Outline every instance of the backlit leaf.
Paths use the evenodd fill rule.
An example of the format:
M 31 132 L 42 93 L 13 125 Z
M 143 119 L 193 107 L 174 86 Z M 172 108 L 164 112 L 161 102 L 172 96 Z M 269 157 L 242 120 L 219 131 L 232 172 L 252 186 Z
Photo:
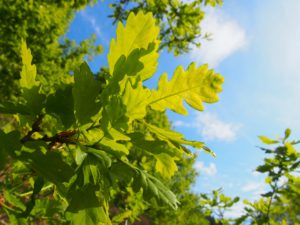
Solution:
M 141 82 L 138 82 L 137 86 L 132 88 L 132 84 L 128 81 L 125 90 L 125 92 L 122 97 L 124 105 L 126 105 L 126 116 L 130 119 L 129 123 L 130 122 L 135 119 L 140 119 L 145 117 L 146 113 L 147 100 L 148 100 L 151 94 L 150 90 L 146 88 L 143 87 Z
M 75 71 L 74 77 L 75 81 L 74 86 L 72 91 L 74 100 L 75 115 L 79 123 L 83 125 L 89 122 L 92 122 L 91 117 L 98 113 L 100 109 L 100 103 L 98 99 L 98 96 L 100 92 L 101 84 L 100 82 L 96 81 L 94 77 L 87 64 L 83 63 L 80 67 L 80 69 Z
M 25 41 L 23 40 L 22 39 L 21 48 L 21 52 L 22 62 L 23 64 L 21 73 L 20 86 L 23 88 L 29 89 L 36 85 L 38 85 L 38 83 L 36 80 L 36 66 L 31 64 L 32 62 L 32 57 L 30 49 L 28 49 Z
M 159 154 L 155 155 L 156 161 L 155 167 L 156 171 L 160 173 L 163 177 L 169 178 L 173 176 L 174 174 L 178 169 L 176 164 L 175 161 L 176 158 L 170 156 L 164 153 Z
M 112 39 L 110 46 L 110 50 L 108 56 L 108 61 L 110 74 L 113 75 L 114 74 L 115 66 L 117 62 L 121 56 L 125 56 L 126 58 L 130 55 L 133 50 L 138 49 L 144 49 L 144 51 L 148 51 L 147 54 L 140 52 L 141 55 L 145 55 L 140 58 L 140 61 L 144 64 L 144 68 L 137 74 L 144 80 L 150 78 L 154 73 L 156 69 L 158 55 L 157 50 L 159 42 L 157 41 L 157 37 L 159 33 L 159 28 L 155 24 L 155 20 L 151 13 L 144 14 L 140 12 L 136 15 L 132 13 L 129 15 L 125 28 L 121 22 L 118 23 L 116 34 L 116 40 Z
M 187 114 L 187 111 L 183 105 L 183 100 L 187 102 L 191 107 L 197 110 L 201 111 L 204 109 L 203 102 L 210 103 L 216 102 L 219 99 L 217 94 L 222 90 L 221 86 L 223 82 L 223 78 L 219 74 L 215 74 L 212 70 L 208 70 L 208 66 L 204 65 L 197 68 L 194 63 L 189 66 L 185 72 L 181 66 L 176 69 L 173 76 L 169 82 L 166 74 L 162 75 L 159 81 L 158 90 L 153 90 L 152 93 L 151 100 L 149 103 L 152 108 L 159 111 L 163 111 L 168 108 L 175 112 L 185 115 Z
M 277 140 L 273 140 L 265 136 L 258 136 L 262 143 L 269 145 L 272 144 L 276 144 L 280 142 Z

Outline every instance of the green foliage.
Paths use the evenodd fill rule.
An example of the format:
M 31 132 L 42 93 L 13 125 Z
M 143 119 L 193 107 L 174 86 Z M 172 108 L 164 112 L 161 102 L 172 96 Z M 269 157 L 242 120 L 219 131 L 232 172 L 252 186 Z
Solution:
M 199 24 L 203 19 L 205 14 L 201 7 L 208 5 L 214 7 L 218 5 L 222 5 L 223 0 L 196 0 L 190 1 L 168 0 L 124 0 L 120 1 L 115 1 L 111 6 L 115 12 L 111 16 L 115 22 L 126 20 L 130 12 L 139 12 L 137 11 L 151 12 L 156 19 L 156 21 L 159 25 L 161 30 L 160 35 L 161 43 L 159 48 L 161 49 L 167 47 L 169 51 L 174 51 L 175 55 L 190 51 L 191 45 L 200 45 L 199 38 L 204 38 L 208 35 L 202 33 Z
M 74 73 L 74 82 L 64 81 L 55 89 L 47 90 L 34 68 L 31 52 L 23 41 L 21 54 L 23 64 L 20 81 L 20 97 L 13 102 L 5 101 L 0 103 L 0 113 L 11 114 L 17 119 L 18 125 L 0 133 L 1 156 L 12 159 L 15 163 L 7 166 L 19 165 L 26 175 L 23 179 L 28 180 L 29 184 L 22 184 L 20 180 L 9 179 L 19 173 L 18 168 L 10 168 L 14 173 L 9 174 L 3 185 L 5 189 L 15 189 L 14 196 L 7 194 L 4 197 L 3 209 L 12 224 L 24 223 L 31 224 L 44 217 L 47 222 L 77 224 L 105 224 L 118 223 L 126 218 L 136 218 L 135 211 L 143 211 L 143 205 L 131 204 L 132 210 L 127 210 L 111 219 L 109 215 L 110 203 L 119 190 L 128 190 L 129 196 L 139 196 L 142 202 L 156 201 L 158 205 L 164 203 L 174 209 L 178 208 L 178 199 L 164 182 L 172 177 L 177 170 L 180 160 L 190 155 L 186 145 L 201 148 L 205 145 L 201 142 L 185 140 L 182 135 L 167 128 L 159 128 L 147 115 L 150 110 L 156 109 L 158 101 L 164 107 L 159 110 L 172 109 L 177 112 L 172 106 L 180 104 L 184 98 L 194 108 L 203 110 L 199 106 L 203 102 L 215 102 L 223 79 L 203 66 L 198 69 L 192 65 L 186 74 L 178 68 L 170 83 L 165 84 L 168 91 L 166 96 L 161 95 L 162 85 L 161 81 L 158 90 L 150 90 L 143 85 L 143 80 L 150 78 L 155 71 L 152 56 L 158 54 L 155 45 L 160 41 L 157 37 L 159 31 L 151 14 L 138 13 L 137 15 L 131 14 L 126 26 L 118 24 L 116 41 L 112 41 L 110 52 L 108 56 L 110 75 L 104 84 L 94 78 L 87 64 L 83 63 Z M 150 36 L 136 35 L 133 29 L 151 30 Z M 53 209 L 57 216 L 47 218 L 47 211 Z M 35 207 L 44 202 L 46 209 L 42 212 Z M 181 78 L 184 84 L 174 81 Z M 5 167 L 2 160 L 0 166 Z M 52 191 L 48 194 L 49 186 Z M 197 82 L 197 87 L 192 86 Z M 66 104 L 62 105 L 62 99 Z M 193 87 L 193 92 L 189 91 Z
M 171 180 L 168 181 L 167 184 L 173 192 L 177 194 L 180 204 L 177 210 L 172 210 L 164 205 L 160 205 L 155 202 L 152 202 L 151 206 L 146 210 L 145 214 L 152 222 L 152 224 L 157 225 L 163 224 L 168 225 L 178 224 L 193 225 L 199 224 L 208 225 L 209 223 L 204 213 L 202 205 L 200 203 L 200 196 L 194 193 L 190 190 L 191 186 L 195 181 L 197 175 L 198 175 L 193 167 L 197 155 L 193 155 L 193 157 L 185 157 L 181 158 L 178 162 L 178 171 Z
M 241 222 L 250 217 L 251 224 L 297 224 L 300 222 L 299 217 L 300 208 L 299 207 L 298 200 L 300 197 L 299 185 L 296 189 L 296 187 L 299 183 L 299 176 L 297 176 L 300 166 L 300 153 L 293 147 L 300 142 L 298 141 L 287 141 L 291 133 L 291 129 L 286 129 L 284 138 L 276 140 L 272 140 L 266 137 L 259 136 L 263 143 L 268 145 L 277 144 L 276 149 L 261 148 L 265 153 L 272 156 L 264 159 L 264 164 L 257 167 L 255 171 L 262 173 L 266 173 L 267 176 L 265 181 L 269 188 L 268 192 L 262 194 L 262 198 L 254 202 L 245 201 L 247 207 L 245 208 L 246 214 L 238 220 Z
M 213 220 L 217 223 L 219 223 L 224 225 L 228 225 L 232 223 L 233 219 L 226 218 L 224 214 L 228 210 L 235 204 L 239 201 L 239 197 L 232 198 L 227 196 L 222 193 L 221 194 L 221 190 L 213 190 L 211 196 L 210 196 L 206 194 L 201 194 L 200 204 L 204 207 L 204 213 L 211 218 L 216 218 Z
M 224 80 L 220 75 L 216 74 L 211 70 L 208 70 L 208 66 L 206 65 L 197 68 L 195 64 L 191 64 L 186 72 L 181 66 L 177 68 L 172 78 L 169 83 L 166 74 L 162 75 L 159 81 L 158 90 L 152 92 L 153 99 L 151 99 L 150 104 L 151 107 L 156 110 L 163 111 L 168 108 L 180 114 L 186 115 L 187 111 L 182 104 L 182 100 L 185 100 L 189 105 L 191 107 L 200 111 L 204 109 L 202 102 L 206 102 L 211 103 L 216 102 L 218 98 L 217 94 L 222 90 L 221 86 Z M 210 85 L 205 85 L 210 82 Z
M 38 80 L 44 84 L 43 88 L 49 90 L 53 85 L 58 84 L 69 78 L 68 74 L 80 65 L 84 56 L 87 55 L 91 57 L 101 52 L 101 47 L 94 45 L 95 40 L 95 36 L 88 40 L 83 41 L 79 44 L 65 38 L 61 38 L 65 33 L 69 24 L 71 21 L 75 12 L 79 9 L 95 1 L 93 0 L 57 0 L 53 1 L 31 0 L 9 0 L 5 1 L 1 1 L 0 8 L 1 21 L 0 28 L 1 39 L 0 46 L 0 99 L 10 99 L 15 97 L 19 92 L 19 84 L 18 80 L 21 69 L 20 63 L 22 55 L 19 54 L 21 48 L 25 48 L 20 39 L 25 39 L 30 48 L 34 57 L 33 62 L 36 66 Z M 30 70 L 36 68 L 27 68 Z

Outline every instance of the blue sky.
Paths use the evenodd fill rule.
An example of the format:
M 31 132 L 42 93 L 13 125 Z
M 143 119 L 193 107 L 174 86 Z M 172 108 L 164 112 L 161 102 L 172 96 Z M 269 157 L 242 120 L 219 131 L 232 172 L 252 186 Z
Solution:
M 176 130 L 183 132 L 188 139 L 204 140 L 208 146 L 216 152 L 218 158 L 213 158 L 200 151 L 196 166 L 201 175 L 193 189 L 197 192 L 209 192 L 213 189 L 223 187 L 224 193 L 233 196 L 238 195 L 244 198 L 253 199 L 257 198 L 265 189 L 263 177 L 253 171 L 262 161 L 264 154 L 256 147 L 260 145 L 257 135 L 263 135 L 274 137 L 281 137 L 285 128 L 290 127 L 293 132 L 293 137 L 300 137 L 300 125 L 298 121 L 300 114 L 300 92 L 299 88 L 300 80 L 300 0 L 238 0 L 224 0 L 224 5 L 220 8 L 207 10 L 206 18 L 202 25 L 203 30 L 212 34 L 212 41 L 204 42 L 200 49 L 193 49 L 190 53 L 174 58 L 172 54 L 163 51 L 159 60 L 159 65 L 156 76 L 151 81 L 147 82 L 147 86 L 154 87 L 160 74 L 166 72 L 171 76 L 177 65 L 182 65 L 186 67 L 191 61 L 196 61 L 198 65 L 208 63 L 210 67 L 225 77 L 225 83 L 218 103 L 206 106 L 205 111 L 200 113 L 190 110 L 189 116 L 185 117 L 168 112 Z M 107 6 L 110 1 L 104 1 L 80 11 L 75 17 L 69 29 L 67 36 L 78 41 L 82 40 L 95 33 L 97 37 L 97 43 L 102 44 L 105 52 L 89 64 L 95 72 L 107 64 L 106 56 L 110 40 L 115 34 L 115 30 L 107 16 L 111 11 Z M 240 211 L 236 208 L 235 212 Z

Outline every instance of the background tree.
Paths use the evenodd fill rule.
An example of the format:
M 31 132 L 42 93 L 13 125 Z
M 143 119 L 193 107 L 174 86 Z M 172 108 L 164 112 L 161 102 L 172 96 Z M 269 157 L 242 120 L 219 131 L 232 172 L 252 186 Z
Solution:
M 68 27 L 73 18 L 75 13 L 89 4 L 97 3 L 97 0 L 49 0 L 45 1 L 41 0 L 28 1 L 24 0 L 2 0 L 0 6 L 1 21 L 0 28 L 0 34 L 1 38 L 0 45 L 0 99 L 5 99 L 12 98 L 19 94 L 18 80 L 21 68 L 19 63 L 21 59 L 20 54 L 19 55 L 21 39 L 25 39 L 35 57 L 33 62 L 37 67 L 38 76 L 42 83 L 48 83 L 48 88 L 52 85 L 56 85 L 65 79 L 69 79 L 69 73 L 71 72 L 82 63 L 83 57 L 87 55 L 89 59 L 101 52 L 101 46 L 95 44 L 95 36 L 83 41 L 79 44 L 64 37 Z M 135 12 L 142 10 L 145 12 L 152 12 L 160 25 L 160 38 L 163 40 L 160 48 L 166 47 L 170 50 L 174 50 L 175 54 L 182 53 L 188 51 L 191 43 L 199 44 L 196 40 L 201 35 L 199 23 L 204 17 L 204 13 L 201 9 L 203 3 L 207 5 L 214 6 L 223 2 L 220 0 L 195 0 L 189 3 L 185 3 L 180 1 L 153 1 L 119 0 L 112 4 L 114 12 L 111 17 L 113 17 L 115 21 L 119 20 L 124 21 L 130 12 Z
M 110 6 L 114 9 L 114 13 L 110 16 L 114 18 L 114 22 L 126 20 L 130 12 L 137 12 L 141 10 L 145 12 L 152 12 L 160 26 L 160 36 L 161 42 L 160 49 L 164 48 L 166 47 L 169 51 L 173 51 L 175 55 L 181 54 L 189 51 L 192 45 L 200 46 L 200 42 L 201 38 L 207 38 L 209 34 L 204 34 L 201 32 L 200 23 L 204 18 L 203 6 L 216 6 L 222 4 L 223 0 L 194 0 L 190 1 L 170 0 L 124 0 L 120 1 L 116 1 Z
M 286 129 L 284 138 L 273 140 L 264 136 L 260 136 L 261 141 L 265 144 L 270 146 L 273 145 L 278 145 L 275 149 L 265 148 L 261 148 L 266 154 L 272 156 L 264 159 L 264 164 L 257 167 L 256 171 L 260 173 L 266 173 L 267 175 L 265 181 L 269 188 L 268 192 L 262 194 L 262 198 L 254 202 L 245 201 L 247 207 L 245 208 L 246 214 L 236 221 L 241 223 L 247 219 L 251 221 L 251 224 L 297 224 L 300 222 L 299 218 L 300 212 L 300 205 L 298 200 L 300 197 L 299 180 L 300 158 L 300 153 L 293 147 L 300 142 L 298 141 L 288 141 L 291 131 L 290 129 Z
M 83 56 L 87 55 L 91 57 L 101 52 L 101 47 L 94 44 L 95 40 L 95 36 L 83 41 L 79 45 L 75 42 L 66 38 L 62 38 L 74 16 L 75 12 L 96 1 L 92 0 L 33 0 L 28 1 L 24 0 L 1 0 L 0 7 L 1 22 L 0 27 L 0 34 L 1 38 L 0 45 L 0 99 L 5 99 L 12 98 L 19 94 L 18 80 L 21 69 L 20 61 L 21 61 L 20 51 L 21 45 L 21 39 L 25 39 L 34 56 L 33 62 L 37 67 L 38 75 L 41 82 L 48 84 L 48 88 L 52 85 L 58 84 L 64 79 L 68 79 L 69 73 L 75 69 L 82 62 Z

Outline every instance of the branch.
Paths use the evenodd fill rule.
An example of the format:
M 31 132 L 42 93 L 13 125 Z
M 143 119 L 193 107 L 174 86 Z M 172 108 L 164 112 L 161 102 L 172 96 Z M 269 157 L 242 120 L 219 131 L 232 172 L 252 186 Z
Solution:
M 35 122 L 33 123 L 32 128 L 21 140 L 21 143 L 24 143 L 32 139 L 31 137 L 33 134 L 34 133 L 40 131 L 40 127 L 39 127 L 45 115 L 44 114 L 40 114 Z

